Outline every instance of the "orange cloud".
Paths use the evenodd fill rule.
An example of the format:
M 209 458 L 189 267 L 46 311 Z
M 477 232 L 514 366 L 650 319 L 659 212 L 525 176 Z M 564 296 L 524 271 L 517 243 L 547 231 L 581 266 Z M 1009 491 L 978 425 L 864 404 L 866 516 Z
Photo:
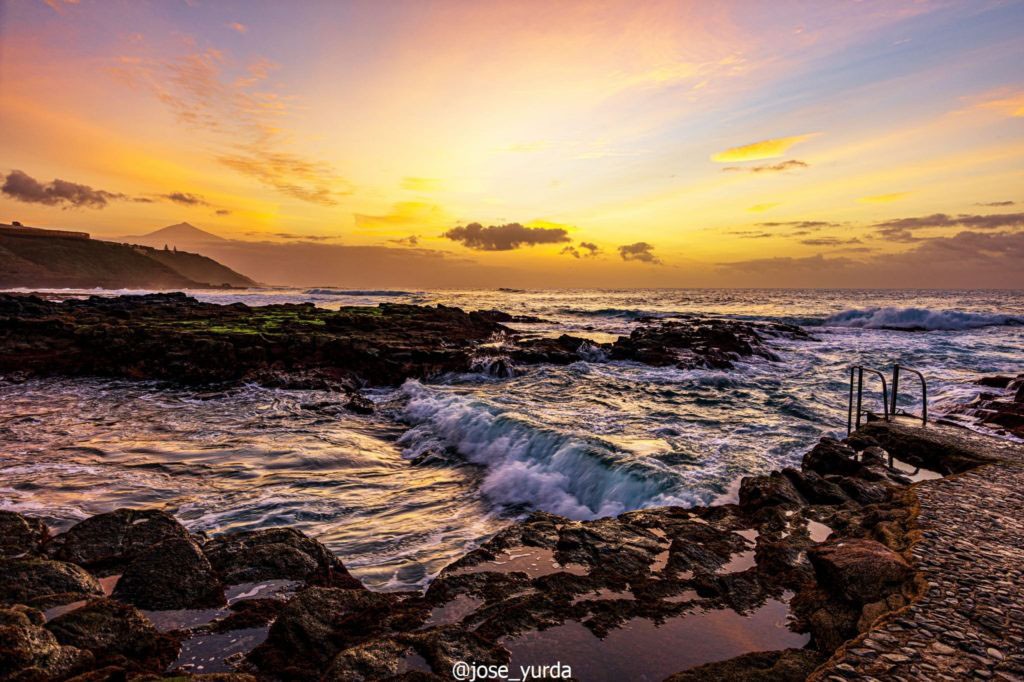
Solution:
M 816 133 L 770 139 L 728 149 L 711 156 L 711 160 L 722 163 L 729 163 L 750 161 L 782 157 L 793 146 L 814 136 Z
M 245 34 L 248 30 L 248 26 L 239 22 L 232 22 L 227 24 L 227 27 L 241 34 Z

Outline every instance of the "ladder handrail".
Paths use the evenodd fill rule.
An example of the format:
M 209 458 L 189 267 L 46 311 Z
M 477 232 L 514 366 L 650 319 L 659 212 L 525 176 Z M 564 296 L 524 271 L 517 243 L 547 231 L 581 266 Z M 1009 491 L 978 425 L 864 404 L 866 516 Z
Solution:
M 889 422 L 889 398 L 885 376 L 881 371 L 859 365 L 855 365 L 850 367 L 850 394 L 848 412 L 848 434 L 854 430 L 854 426 L 859 429 L 862 413 L 863 375 L 865 371 L 877 375 L 882 382 L 883 413 L 885 420 Z M 856 419 L 854 419 L 854 383 L 855 373 L 857 378 L 856 411 Z
M 917 375 L 921 382 L 922 394 L 922 413 L 921 417 L 923 426 L 927 426 L 927 384 L 924 375 L 919 371 L 915 369 L 907 367 L 903 367 L 897 363 L 893 367 L 892 402 L 892 406 L 890 412 L 894 417 L 897 413 L 897 402 L 899 379 L 900 371 L 907 371 Z

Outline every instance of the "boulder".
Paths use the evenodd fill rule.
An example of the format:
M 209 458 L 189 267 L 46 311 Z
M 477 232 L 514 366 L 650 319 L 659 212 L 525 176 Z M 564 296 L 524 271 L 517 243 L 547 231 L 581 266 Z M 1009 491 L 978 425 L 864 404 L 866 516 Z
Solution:
M 160 633 L 144 615 L 132 606 L 108 599 L 98 599 L 47 622 L 45 626 L 61 644 L 89 651 L 93 654 L 97 665 L 121 665 L 135 669 L 161 672 L 177 658 L 179 645 L 175 638 Z
M 804 505 L 805 501 L 799 492 L 790 480 L 780 472 L 773 472 L 766 476 L 744 477 L 741 481 L 739 493 L 739 506 L 748 511 L 755 511 L 762 508 L 776 506 L 790 506 L 795 507 Z
M 912 569 L 902 556 L 878 542 L 866 539 L 847 539 L 827 542 L 809 550 L 808 555 L 820 584 L 833 594 L 847 601 L 862 604 L 878 601 L 899 589 L 902 583 L 912 575 Z
M 97 579 L 80 567 L 70 563 L 34 558 L 21 558 L 19 559 L 0 559 L 0 604 L 28 603 L 49 606 L 64 604 L 94 596 L 100 596 L 104 593 Z
M 802 471 L 790 468 L 785 468 L 782 473 L 794 486 L 800 494 L 808 503 L 818 505 L 840 505 L 850 501 L 850 497 L 839 485 L 827 480 L 814 471 Z
M 813 471 L 823 476 L 834 474 L 849 476 L 856 476 L 861 472 L 863 465 L 855 460 L 856 452 L 847 445 L 829 437 L 824 437 L 803 458 L 802 467 L 803 471 Z
M 27 517 L 12 511 L 0 510 L 0 557 L 18 557 L 38 554 L 40 546 L 48 537 L 48 529 L 44 523 L 38 519 Z
M 43 627 L 43 614 L 22 605 L 9 608 L 0 608 L 0 680 L 50 680 L 63 679 L 77 670 L 89 666 L 93 660 L 89 653 L 70 646 L 60 644 L 52 634 Z
M 50 557 L 71 562 L 105 572 L 116 572 L 141 553 L 159 543 L 171 538 L 189 538 L 188 531 L 170 515 L 160 510 L 135 510 L 122 508 L 114 511 L 93 516 L 73 526 L 67 531 L 55 537 L 46 545 L 45 550 Z
M 340 560 L 321 543 L 292 528 L 273 528 L 221 535 L 204 544 L 203 552 L 226 585 L 276 579 L 295 580 L 348 589 L 363 589 L 362 583 L 351 576 Z
M 850 498 L 863 505 L 877 504 L 888 501 L 892 494 L 891 489 L 883 483 L 864 480 L 859 478 L 840 476 L 831 476 L 827 479 L 839 485 Z
M 388 632 L 393 608 L 399 598 L 391 594 L 358 590 L 314 587 L 301 592 L 292 599 L 271 627 L 267 640 L 249 654 L 248 659 L 264 673 L 285 680 L 300 680 L 317 679 L 327 668 L 332 660 L 341 650 L 357 645 Z
M 125 569 L 113 592 L 114 598 L 147 610 L 193 609 L 216 607 L 225 604 L 223 587 L 209 562 L 197 544 L 189 538 L 176 537 L 164 541 L 139 554 Z

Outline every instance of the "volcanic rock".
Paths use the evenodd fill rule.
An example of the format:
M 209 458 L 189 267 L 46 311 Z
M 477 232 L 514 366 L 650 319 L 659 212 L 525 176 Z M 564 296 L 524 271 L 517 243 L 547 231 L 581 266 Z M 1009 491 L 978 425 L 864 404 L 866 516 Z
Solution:
M 137 555 L 124 570 L 113 591 L 112 597 L 147 610 L 194 609 L 220 606 L 225 603 L 223 587 L 209 562 L 198 545 L 190 539 L 177 537 L 166 540 Z
M 827 590 L 851 602 L 862 604 L 877 601 L 898 590 L 900 585 L 910 577 L 912 570 L 903 557 L 879 542 L 865 539 L 839 539 L 822 544 L 809 550 L 808 556 L 815 569 L 819 581 Z
M 75 671 L 92 663 L 92 657 L 88 652 L 60 644 L 51 632 L 42 627 L 43 615 L 39 611 L 23 606 L 16 606 L 11 608 L 0 608 L 0 679 L 34 681 L 62 679 Z
M 51 557 L 89 567 L 103 574 L 117 571 L 141 553 L 155 545 L 168 539 L 177 538 L 189 539 L 189 533 L 174 517 L 160 510 L 135 510 L 122 508 L 111 512 L 97 515 L 80 522 L 51 540 L 45 547 L 45 552 Z
M 73 602 L 92 596 L 102 595 L 103 591 L 98 581 L 83 568 L 69 563 L 35 558 L 21 558 L 17 559 L 0 559 L 0 603 L 5 604 L 25 603 L 46 607 Z
M 0 557 L 17 557 L 29 555 L 38 555 L 41 544 L 48 538 L 48 529 L 44 523 L 38 519 L 27 517 L 12 511 L 0 510 Z

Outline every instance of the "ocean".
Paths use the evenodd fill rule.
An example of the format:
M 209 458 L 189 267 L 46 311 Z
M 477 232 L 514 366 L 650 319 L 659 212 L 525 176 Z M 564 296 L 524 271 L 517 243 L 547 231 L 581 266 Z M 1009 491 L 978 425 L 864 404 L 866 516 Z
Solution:
M 860 364 L 889 371 L 894 362 L 923 371 L 928 380 L 930 414 L 936 416 L 986 390 L 973 383 L 981 375 L 1024 372 L 1024 291 L 783 290 L 569 290 L 371 291 L 322 288 L 194 291 L 190 294 L 206 302 L 260 304 L 308 301 L 326 308 L 387 302 L 447 305 L 541 317 L 545 323 L 509 325 L 539 335 L 571 334 L 600 342 L 611 341 L 648 319 L 687 313 L 803 325 L 816 340 L 771 340 L 776 362 L 757 357 L 728 370 L 683 370 L 607 361 L 596 347 L 569 366 L 532 366 L 494 373 L 503 349 L 500 338 L 481 351 L 473 372 L 366 391 L 378 409 L 369 417 L 321 409 L 338 398 L 328 393 L 247 387 L 199 390 L 127 381 L 52 379 L 0 384 L 0 507 L 38 515 L 60 530 L 92 514 L 123 506 L 166 508 L 197 533 L 293 525 L 327 543 L 359 579 L 375 589 L 413 589 L 424 585 L 449 562 L 530 510 L 543 510 L 582 520 L 658 505 L 695 505 L 731 499 L 741 477 L 796 464 L 822 435 L 845 436 L 849 365 Z M 919 413 L 920 390 L 910 376 L 901 385 L 900 406 Z M 876 385 L 868 384 L 866 407 L 881 407 Z M 65 291 L 68 296 L 100 292 Z

